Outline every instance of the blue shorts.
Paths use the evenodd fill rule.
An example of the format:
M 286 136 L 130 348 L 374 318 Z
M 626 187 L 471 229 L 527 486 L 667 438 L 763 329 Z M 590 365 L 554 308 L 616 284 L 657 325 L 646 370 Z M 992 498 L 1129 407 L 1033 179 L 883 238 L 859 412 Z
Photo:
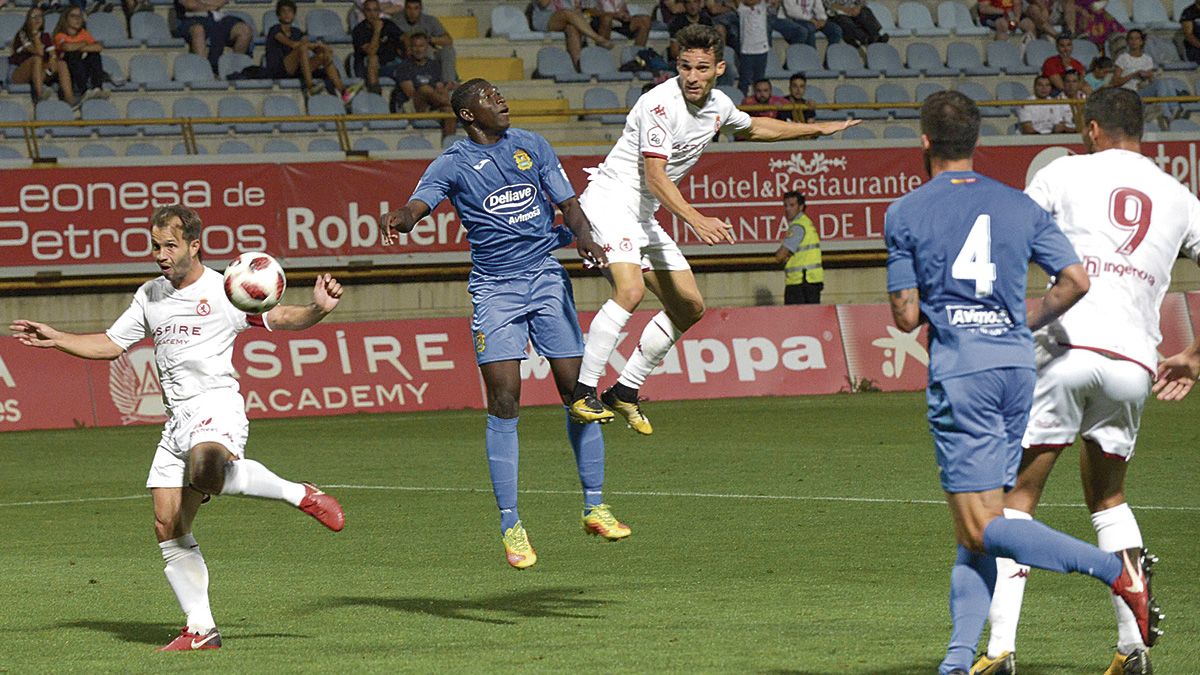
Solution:
M 927 389 L 928 417 L 943 489 L 949 493 L 979 492 L 1000 488 L 1011 488 L 1015 481 L 1022 454 L 1021 442 L 1029 415 L 1036 375 L 1034 369 L 1016 368 L 998 368 L 931 383 Z
M 516 277 L 493 277 L 473 273 L 467 290 L 471 293 L 474 308 L 471 327 L 478 365 L 499 361 L 526 359 L 526 347 L 531 341 L 537 354 L 550 359 L 582 357 L 584 345 L 573 298 L 573 291 L 568 274 L 556 260 L 549 258 L 541 268 Z

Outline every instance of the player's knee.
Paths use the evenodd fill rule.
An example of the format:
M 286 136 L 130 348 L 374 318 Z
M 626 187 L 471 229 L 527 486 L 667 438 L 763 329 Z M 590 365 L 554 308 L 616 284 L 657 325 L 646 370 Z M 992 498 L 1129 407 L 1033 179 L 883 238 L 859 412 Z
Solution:
M 645 294 L 644 286 L 620 287 L 614 293 L 614 299 L 620 306 L 628 311 L 632 311 L 638 307 L 643 299 Z
M 519 402 L 515 396 L 501 396 L 495 398 L 489 402 L 488 411 L 490 415 L 504 419 L 510 419 L 518 417 L 519 413 Z
M 196 489 L 210 495 L 219 494 L 223 488 L 225 467 L 229 457 L 229 452 L 221 445 L 214 443 L 204 443 L 192 448 L 190 455 L 190 469 L 189 473 L 192 486 Z

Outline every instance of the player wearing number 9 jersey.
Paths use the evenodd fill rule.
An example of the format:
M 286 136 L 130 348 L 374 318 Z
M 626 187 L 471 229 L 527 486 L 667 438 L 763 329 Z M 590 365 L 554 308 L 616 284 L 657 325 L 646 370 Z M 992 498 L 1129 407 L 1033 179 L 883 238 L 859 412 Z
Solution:
M 1082 434 L 1081 472 L 1085 497 L 1101 549 L 1115 551 L 1143 547 L 1141 532 L 1123 494 L 1127 462 L 1132 457 L 1144 401 L 1149 393 L 1157 358 L 1160 306 L 1170 283 L 1172 267 L 1182 247 L 1193 260 L 1200 251 L 1200 202 L 1182 185 L 1141 154 L 1142 106 L 1137 94 L 1125 89 L 1102 89 L 1089 99 L 1084 111 L 1084 142 L 1091 154 L 1059 158 L 1036 174 L 1025 193 L 1051 212 L 1083 261 L 1091 280 L 1091 291 L 1076 305 L 1036 335 L 1038 374 L 1029 424 L 1023 439 L 1025 450 L 1016 487 L 1006 498 L 1006 513 L 1025 518 L 1034 511 L 1047 478 L 1060 452 Z M 1015 636 L 1027 571 L 1008 560 L 1000 560 L 997 586 L 990 615 L 992 626 L 987 659 L 999 659 L 1015 650 Z M 1149 654 L 1132 615 L 1122 603 L 1114 601 L 1118 622 L 1117 652 L 1108 673 L 1150 672 Z
M 923 319 L 930 323 L 930 377 L 927 392 L 929 421 L 942 483 L 954 522 L 959 551 L 951 576 L 952 636 L 939 673 L 967 675 L 987 613 L 996 574 L 996 556 L 1010 557 L 1030 565 L 1062 572 L 1080 572 L 1101 579 L 1146 617 L 1152 604 L 1143 576 L 1130 577 L 1121 558 L 1032 520 L 1010 519 L 1003 516 L 1003 490 L 1014 482 L 1035 378 L 1031 327 L 1038 328 L 1062 314 L 1087 291 L 1088 279 L 1068 241 L 1045 211 L 1019 192 L 973 171 L 972 156 L 979 129 L 979 110 L 970 99 L 958 92 L 939 92 L 927 98 L 921 109 L 922 142 L 931 176 L 930 182 L 891 204 L 884 220 L 888 250 L 888 287 L 895 322 L 902 330 L 915 331 Z M 1026 321 L 1024 308 L 1027 268 L 1031 258 L 1058 279 Z

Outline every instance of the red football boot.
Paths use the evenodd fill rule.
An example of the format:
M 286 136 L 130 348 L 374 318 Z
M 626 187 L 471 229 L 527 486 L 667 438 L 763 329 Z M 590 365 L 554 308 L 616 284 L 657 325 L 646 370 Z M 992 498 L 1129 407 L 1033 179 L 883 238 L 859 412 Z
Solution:
M 222 645 L 221 636 L 215 627 L 204 634 L 191 633 L 186 626 L 181 629 L 180 634 L 167 645 L 159 649 L 160 652 L 173 651 L 211 650 L 219 649 Z
M 1144 643 L 1148 647 L 1153 646 L 1162 632 L 1157 625 L 1164 618 L 1161 610 L 1151 591 L 1151 565 L 1158 560 L 1141 548 L 1130 548 L 1116 553 L 1122 560 L 1122 573 L 1112 585 L 1112 592 L 1123 600 L 1134 614 Z
M 328 528 L 336 532 L 344 529 L 345 519 L 342 508 L 337 500 L 310 483 L 303 483 L 307 493 L 298 506 L 301 511 L 311 516 Z

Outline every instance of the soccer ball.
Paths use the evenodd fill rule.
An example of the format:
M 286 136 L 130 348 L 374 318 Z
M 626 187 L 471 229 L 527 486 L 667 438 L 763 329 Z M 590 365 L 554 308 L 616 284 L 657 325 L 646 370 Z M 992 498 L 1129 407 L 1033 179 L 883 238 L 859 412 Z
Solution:
M 285 275 L 279 263 L 271 256 L 262 252 L 248 252 L 242 254 L 228 265 L 224 273 L 224 287 L 226 295 L 234 306 L 249 314 L 262 314 L 279 304 L 286 286 Z

